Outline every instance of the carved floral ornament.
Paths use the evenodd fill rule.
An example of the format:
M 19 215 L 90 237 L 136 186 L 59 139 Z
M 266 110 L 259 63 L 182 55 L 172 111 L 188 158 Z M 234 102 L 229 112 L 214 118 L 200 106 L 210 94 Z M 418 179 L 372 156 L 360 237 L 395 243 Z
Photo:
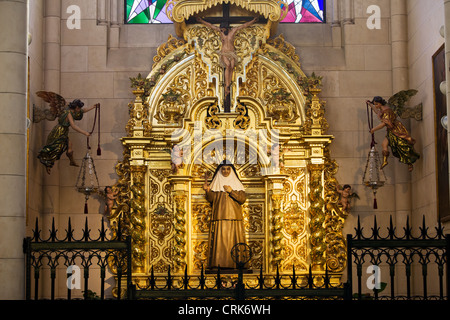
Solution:
M 175 123 L 182 118 L 189 102 L 189 93 L 182 89 L 169 88 L 162 96 L 158 109 L 157 113 L 155 115 L 159 121 L 170 123 Z
M 279 88 L 267 93 L 267 100 L 268 102 L 267 107 L 267 111 L 268 115 L 273 117 L 275 120 L 283 122 L 289 122 L 294 120 L 299 117 L 296 111 L 295 102 L 292 98 L 290 93 L 283 88 Z

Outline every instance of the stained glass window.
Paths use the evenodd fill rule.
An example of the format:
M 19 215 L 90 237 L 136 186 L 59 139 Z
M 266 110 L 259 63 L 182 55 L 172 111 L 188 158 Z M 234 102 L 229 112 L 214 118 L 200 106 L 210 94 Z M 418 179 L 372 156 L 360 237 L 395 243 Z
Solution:
M 288 12 L 285 18 L 280 22 L 285 23 L 324 23 L 325 19 L 324 12 L 325 14 L 324 4 L 325 0 L 284 0 L 288 5 Z
M 173 23 L 166 15 L 166 5 L 168 0 L 125 0 L 125 23 L 134 24 L 145 24 L 168 23 Z M 325 0 L 285 0 L 285 2 L 288 6 L 288 12 L 282 23 L 325 23 L 325 11 L 324 4 Z
M 172 23 L 172 21 L 167 17 L 166 12 L 166 6 L 167 0 L 126 0 L 126 12 L 125 23 L 139 24 L 146 23 L 154 24 L 157 23 Z

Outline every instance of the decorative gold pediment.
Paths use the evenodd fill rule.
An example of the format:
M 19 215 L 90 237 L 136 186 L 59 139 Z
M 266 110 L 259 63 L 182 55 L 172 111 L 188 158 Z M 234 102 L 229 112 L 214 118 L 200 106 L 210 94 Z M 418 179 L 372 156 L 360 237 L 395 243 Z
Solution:
M 183 37 L 183 32 L 185 28 L 185 21 L 191 17 L 215 6 L 227 3 L 240 7 L 244 9 L 262 16 L 268 20 L 267 26 L 272 36 L 275 32 L 277 24 L 286 16 L 288 6 L 285 2 L 276 0 L 169 0 L 168 3 L 167 8 L 173 8 L 166 11 L 167 15 L 174 23 L 176 32 L 179 37 Z

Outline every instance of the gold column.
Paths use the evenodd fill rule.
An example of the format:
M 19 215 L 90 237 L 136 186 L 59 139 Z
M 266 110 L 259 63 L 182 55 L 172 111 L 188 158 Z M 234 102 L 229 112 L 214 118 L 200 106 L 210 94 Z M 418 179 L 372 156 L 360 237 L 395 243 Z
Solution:
M 174 227 L 175 231 L 174 240 L 175 238 L 174 253 L 173 260 L 175 264 L 175 271 L 182 271 L 186 264 L 186 211 L 185 207 L 186 201 L 186 195 L 182 193 L 178 193 L 174 195 L 175 207 L 175 214 Z
M 188 260 L 187 251 L 188 253 L 188 248 L 187 244 L 189 235 L 187 231 L 189 226 L 188 214 L 190 206 L 189 195 L 191 176 L 170 176 L 169 180 L 173 187 L 172 193 L 175 207 L 174 226 L 175 233 L 174 236 L 174 242 L 173 254 L 174 268 L 175 272 L 183 272 Z
M 309 163 L 307 167 L 309 174 L 309 192 L 308 196 L 310 204 L 309 210 L 310 220 L 309 229 L 310 227 L 310 264 L 314 270 L 324 270 L 326 258 L 326 246 L 325 242 L 326 230 L 325 222 L 326 216 L 324 194 L 324 173 L 328 145 L 332 142 L 333 136 L 324 134 L 328 128 L 328 124 L 324 116 L 324 107 L 318 96 L 321 91 L 318 87 L 321 83 L 320 78 L 310 78 L 308 90 L 309 96 L 309 108 L 306 113 L 308 117 L 305 124 L 305 133 L 304 140 L 306 147 L 309 151 Z
M 121 165 L 127 167 L 130 173 L 130 178 L 126 180 L 126 172 L 120 172 L 125 175 L 120 181 L 129 185 L 117 185 L 121 191 L 127 195 L 120 194 L 120 198 L 129 201 L 129 209 L 126 203 L 118 207 L 112 216 L 117 218 L 122 214 L 122 225 L 125 229 L 124 233 L 131 236 L 132 240 L 132 249 L 133 273 L 144 273 L 146 269 L 145 267 L 147 254 L 146 249 L 147 242 L 146 237 L 147 218 L 146 197 L 147 174 L 148 170 L 147 165 L 147 147 L 152 140 L 148 138 L 150 127 L 148 116 L 148 105 L 143 100 L 145 92 L 144 87 L 145 83 L 139 83 L 133 92 L 136 97 L 134 103 L 129 103 L 129 113 L 130 117 L 126 127 L 128 136 L 121 139 L 124 146 L 124 160 Z
M 146 243 L 147 243 L 145 235 L 146 227 L 146 217 L 147 213 L 145 205 L 145 179 L 147 170 L 147 166 L 131 166 L 131 175 L 132 183 L 130 188 L 132 195 L 130 201 L 129 228 L 130 227 L 129 235 L 131 236 L 133 249 L 132 252 L 133 272 L 138 273 L 142 273 L 145 271 L 146 251 Z
M 325 203 L 323 198 L 322 173 L 324 168 L 324 164 L 308 164 L 308 170 L 310 174 L 310 190 L 309 197 L 310 205 L 309 209 L 310 221 L 309 227 L 310 231 L 310 242 L 311 246 L 310 253 L 310 264 L 314 270 L 323 270 L 325 259 L 325 253 L 326 249 L 325 240 L 325 218 L 324 205 Z
M 270 190 L 268 196 L 270 203 L 270 216 L 269 220 L 270 230 L 269 240 L 270 246 L 270 261 L 269 270 L 275 271 L 277 267 L 281 267 L 281 262 L 284 258 L 283 241 L 283 236 L 282 232 L 283 228 L 283 211 L 281 210 L 283 195 L 283 182 L 287 177 L 287 175 L 279 174 L 267 176 L 266 181 L 267 183 L 266 190 Z

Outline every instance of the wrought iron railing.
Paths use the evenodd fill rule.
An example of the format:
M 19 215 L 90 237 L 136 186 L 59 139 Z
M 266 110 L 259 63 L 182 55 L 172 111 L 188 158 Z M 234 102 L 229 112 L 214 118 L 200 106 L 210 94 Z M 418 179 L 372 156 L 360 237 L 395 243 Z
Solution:
M 414 235 L 408 218 L 401 234 L 393 225 L 391 216 L 386 232 L 381 232 L 375 216 L 373 225 L 368 236 L 364 235 L 364 231 L 359 218 L 354 235 L 347 235 L 347 256 L 348 262 L 347 275 L 349 287 L 352 288 L 354 279 L 352 266 L 356 267 L 356 292 L 353 297 L 360 300 L 368 298 L 378 300 L 384 299 L 395 300 L 447 300 L 449 296 L 450 284 L 449 256 L 450 252 L 450 236 L 444 234 L 443 226 L 439 223 L 432 233 L 426 225 L 424 216 L 418 234 Z M 364 268 L 366 272 L 373 273 L 364 285 Z M 429 288 L 431 283 L 436 284 L 438 288 L 430 295 Z M 413 280 L 421 277 L 421 285 Z M 369 281 L 371 291 L 367 292 Z M 376 287 L 374 282 L 378 282 Z
M 189 276 L 186 267 L 184 277 L 172 276 L 169 268 L 166 276 L 155 276 L 152 269 L 151 274 L 143 285 L 133 285 L 130 296 L 134 299 L 147 299 L 176 298 L 180 299 L 197 298 L 207 299 L 212 298 L 224 298 L 241 300 L 246 299 L 265 299 L 269 298 L 282 299 L 321 299 L 340 300 L 350 298 L 349 292 L 346 284 L 331 285 L 332 275 L 326 270 L 320 274 L 314 274 L 310 269 L 307 275 L 296 275 L 294 267 L 291 275 L 281 274 L 277 271 L 275 275 L 264 275 L 261 267 L 258 275 L 246 275 L 244 282 L 245 269 L 239 268 L 231 274 L 229 270 L 223 270 L 217 269 L 214 274 L 206 273 L 201 269 L 200 275 Z
M 123 235 L 119 225 L 117 234 L 108 237 L 103 220 L 97 237 L 93 237 L 86 221 L 81 237 L 76 239 L 70 220 L 63 236 L 60 238 L 53 219 L 49 236 L 44 238 L 37 221 L 31 237 L 24 238 L 24 252 L 26 256 L 26 299 L 32 299 L 32 290 L 34 290 L 34 299 L 61 299 L 61 294 L 57 293 L 56 282 L 57 270 L 76 265 L 82 271 L 84 299 L 92 298 L 91 293 L 90 271 L 94 268 L 100 269 L 100 280 L 99 299 L 105 299 L 105 283 L 108 279 L 107 270 L 113 274 L 115 281 L 117 298 L 138 299 L 204 299 L 208 298 L 223 299 L 319 299 L 338 300 L 363 299 L 448 300 L 450 285 L 449 257 L 450 253 L 450 236 L 444 234 L 443 227 L 439 224 L 433 229 L 426 227 L 425 219 L 415 235 L 407 219 L 406 226 L 399 231 L 393 226 L 391 217 L 389 226 L 382 232 L 375 217 L 373 227 L 366 233 L 359 220 L 354 235 L 347 235 L 347 279 L 345 283 L 336 282 L 337 276 L 326 269 L 321 272 L 310 271 L 305 274 L 297 274 L 294 267 L 289 274 L 283 273 L 267 274 L 261 269 L 248 273 L 240 266 L 232 273 L 219 269 L 212 273 L 201 270 L 199 274 L 189 276 L 186 268 L 183 275 L 173 275 L 169 267 L 167 273 L 155 275 L 152 267 L 150 277 L 132 279 L 131 262 L 131 239 Z M 50 293 L 43 296 L 40 291 L 42 284 L 50 287 Z M 382 274 L 380 278 L 367 273 L 370 267 Z M 368 288 L 368 276 L 375 280 L 374 288 Z M 72 289 L 68 287 L 65 299 L 72 299 Z M 44 269 L 50 273 L 50 278 L 42 279 Z M 69 281 L 71 274 L 67 274 L 65 280 Z
M 56 276 L 59 269 L 80 271 L 67 274 L 66 284 L 67 288 L 67 299 L 72 299 L 72 290 L 79 280 L 81 285 L 81 270 L 83 270 L 84 289 L 83 298 L 88 299 L 96 298 L 105 300 L 105 289 L 106 271 L 111 269 L 117 278 L 117 299 L 123 298 L 122 278 L 126 278 L 127 284 L 131 279 L 131 239 L 122 235 L 120 225 L 117 233 L 112 238 L 108 238 L 103 219 L 97 238 L 93 238 L 86 217 L 85 226 L 82 232 L 82 237 L 78 239 L 74 236 L 74 231 L 69 217 L 67 228 L 62 238 L 58 237 L 58 231 L 55 227 L 54 218 L 48 237 L 42 239 L 42 232 L 39 227 L 37 218 L 35 228 L 32 232 L 34 236 L 25 238 L 23 246 L 26 257 L 26 300 L 32 299 L 32 286 L 34 286 L 34 299 L 41 299 L 40 290 L 40 279 L 44 269 L 50 269 L 50 295 L 44 298 L 54 300 L 56 291 Z M 96 292 L 89 289 L 90 270 L 96 267 L 100 268 L 100 297 Z M 78 275 L 80 279 L 71 279 Z

